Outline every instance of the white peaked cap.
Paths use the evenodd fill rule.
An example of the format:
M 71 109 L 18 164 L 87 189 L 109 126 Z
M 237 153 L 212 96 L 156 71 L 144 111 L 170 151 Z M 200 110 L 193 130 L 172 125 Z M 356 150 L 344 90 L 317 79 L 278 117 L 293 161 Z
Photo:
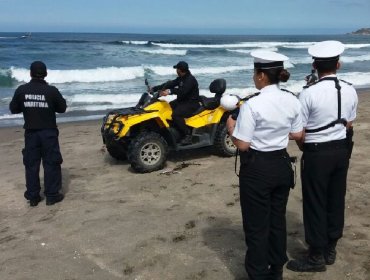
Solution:
M 310 47 L 309 46 L 308 53 L 314 58 L 321 58 L 326 59 L 331 58 L 335 58 L 342 54 L 345 48 L 343 44 L 341 42 L 337 41 L 322 41 Z
M 286 56 L 282 54 L 276 52 L 264 50 L 257 50 L 251 52 L 251 55 L 254 59 L 254 64 L 255 68 L 263 69 L 276 68 L 283 67 L 283 62 L 288 60 L 289 58 Z

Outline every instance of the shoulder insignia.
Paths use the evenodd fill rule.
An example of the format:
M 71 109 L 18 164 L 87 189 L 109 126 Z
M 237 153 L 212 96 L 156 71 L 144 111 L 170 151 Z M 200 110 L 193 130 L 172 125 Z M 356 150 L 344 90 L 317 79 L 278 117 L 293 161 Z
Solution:
M 280 90 L 287 92 L 291 94 L 296 97 L 297 97 L 297 94 L 293 92 L 286 89 L 282 89 L 282 87 Z
M 261 92 L 258 92 L 254 93 L 246 97 L 241 99 L 242 101 L 246 101 L 250 99 L 259 95 L 260 93 Z

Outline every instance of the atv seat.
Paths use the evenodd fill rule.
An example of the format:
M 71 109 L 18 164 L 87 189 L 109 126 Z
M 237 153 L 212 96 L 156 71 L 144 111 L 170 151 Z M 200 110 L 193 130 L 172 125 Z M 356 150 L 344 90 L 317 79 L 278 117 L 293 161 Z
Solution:
M 212 110 L 217 108 L 220 104 L 220 102 L 221 96 L 209 97 L 204 96 L 200 96 L 200 101 L 201 107 L 204 107 L 204 109 Z
M 217 108 L 220 104 L 220 97 L 211 97 L 201 96 L 199 97 L 200 101 L 199 100 L 200 107 L 191 115 L 195 115 L 205 110 L 213 110 Z
M 226 89 L 226 80 L 224 79 L 214 79 L 216 80 L 212 81 L 209 87 L 210 92 L 215 94 L 215 96 L 214 97 L 210 97 L 200 96 L 200 108 L 192 115 L 196 115 L 204 110 L 213 110 L 217 108 L 220 104 L 220 100 L 222 96 Z

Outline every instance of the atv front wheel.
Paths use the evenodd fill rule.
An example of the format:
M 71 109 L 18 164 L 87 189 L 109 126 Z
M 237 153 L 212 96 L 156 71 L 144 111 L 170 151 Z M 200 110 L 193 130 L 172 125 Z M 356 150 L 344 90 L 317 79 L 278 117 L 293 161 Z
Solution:
M 117 143 L 112 141 L 112 142 L 108 144 L 107 142 L 106 146 L 107 150 L 110 155 L 114 158 L 118 160 L 126 160 L 127 158 L 126 152 L 123 146 L 120 146 L 123 144 Z
M 146 173 L 162 169 L 164 166 L 167 158 L 168 148 L 167 143 L 162 136 L 157 133 L 151 132 L 142 132 L 135 137 L 130 143 L 128 150 L 128 158 L 132 168 L 137 172 L 142 173 Z
M 222 156 L 227 157 L 235 156 L 237 147 L 233 144 L 231 137 L 228 135 L 227 130 L 226 123 L 220 123 L 220 124 L 216 132 L 216 134 L 214 144 L 217 153 Z

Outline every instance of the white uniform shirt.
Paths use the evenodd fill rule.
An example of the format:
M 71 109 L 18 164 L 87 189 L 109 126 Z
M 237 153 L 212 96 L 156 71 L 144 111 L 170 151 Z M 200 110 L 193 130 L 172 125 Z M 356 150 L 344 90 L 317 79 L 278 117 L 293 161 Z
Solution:
M 260 151 L 271 151 L 280 150 L 286 148 L 288 144 L 290 132 L 295 133 L 299 132 L 303 130 L 301 115 L 301 106 L 299 100 L 289 92 L 283 91 L 276 85 L 270 85 L 263 88 L 258 96 L 252 98 L 242 104 L 239 115 L 237 119 L 236 126 L 233 132 L 233 137 L 243 141 L 251 143 L 251 148 Z
M 315 129 L 326 125 L 338 118 L 338 99 L 334 81 L 330 80 L 324 80 L 305 89 L 300 93 L 299 98 L 302 105 L 302 116 L 303 126 L 308 129 Z M 356 117 L 356 112 L 358 101 L 356 90 L 350 85 L 344 82 L 339 81 L 341 88 L 341 117 L 348 121 L 353 121 Z M 346 127 L 342 124 L 336 124 L 335 126 L 318 132 L 305 134 L 305 143 L 315 143 L 346 139 Z M 334 75 L 329 75 L 325 77 L 337 77 Z

